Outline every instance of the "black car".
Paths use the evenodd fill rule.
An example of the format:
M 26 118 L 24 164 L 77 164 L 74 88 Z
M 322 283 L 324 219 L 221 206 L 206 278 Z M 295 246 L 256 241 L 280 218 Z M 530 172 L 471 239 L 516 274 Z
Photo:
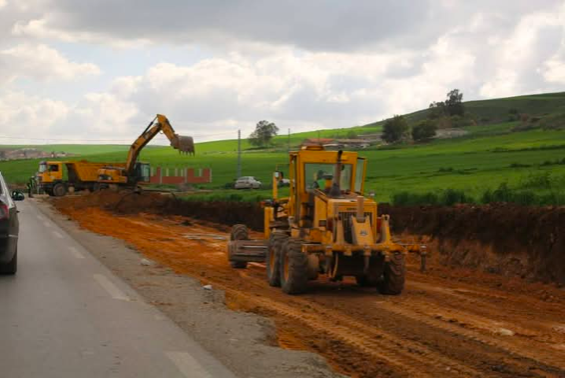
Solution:
M 14 201 L 23 200 L 23 193 L 16 191 L 10 193 L 1 173 L 0 174 L 0 274 L 15 274 L 17 270 L 17 247 L 19 227 L 18 216 L 18 212 Z

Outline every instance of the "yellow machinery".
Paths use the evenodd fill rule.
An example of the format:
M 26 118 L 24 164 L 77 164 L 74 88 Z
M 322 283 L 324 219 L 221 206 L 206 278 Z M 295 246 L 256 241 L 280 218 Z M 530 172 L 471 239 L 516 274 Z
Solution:
M 378 216 L 377 203 L 372 199 L 363 197 L 366 167 L 366 161 L 355 152 L 327 151 L 321 146 L 306 146 L 299 151 L 290 153 L 289 175 L 290 183 L 290 194 L 288 198 L 277 199 L 277 182 L 283 177 L 279 171 L 274 173 L 273 198 L 264 208 L 265 224 L 265 240 L 249 240 L 246 226 L 240 224 L 233 226 L 228 247 L 229 260 L 233 268 L 245 268 L 250 261 L 266 261 L 267 279 L 271 286 L 280 286 L 287 294 L 301 294 L 307 289 L 307 281 L 316 279 L 320 274 L 327 275 L 330 280 L 339 281 L 345 276 L 354 276 L 360 286 L 376 286 L 381 293 L 395 295 L 402 293 L 405 280 L 405 255 L 409 252 L 420 252 L 419 246 L 396 243 L 391 238 L 388 215 Z
M 36 177 L 39 186 L 43 191 L 51 196 L 64 196 L 67 192 L 71 192 L 83 190 L 97 190 L 100 184 L 97 182 L 98 178 L 98 170 L 110 163 L 99 163 L 82 160 L 80 161 L 40 161 L 39 168 Z M 115 164 L 118 166 L 124 167 L 124 164 Z
M 193 138 L 176 134 L 168 119 L 163 115 L 157 114 L 144 131 L 131 145 L 125 165 L 115 164 L 107 165 L 98 170 L 98 182 L 105 185 L 134 186 L 141 183 L 145 183 L 149 182 L 150 176 L 150 169 L 149 164 L 137 162 L 140 152 L 159 132 L 163 132 L 170 142 L 172 147 L 182 153 L 186 153 L 195 154 Z

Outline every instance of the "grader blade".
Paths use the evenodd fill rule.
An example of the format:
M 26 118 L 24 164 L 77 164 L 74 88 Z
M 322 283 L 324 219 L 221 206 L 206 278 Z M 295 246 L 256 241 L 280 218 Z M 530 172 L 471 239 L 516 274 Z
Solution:
M 255 262 L 265 262 L 267 251 L 267 241 L 263 240 L 233 240 L 228 243 L 229 255 L 229 261 Z

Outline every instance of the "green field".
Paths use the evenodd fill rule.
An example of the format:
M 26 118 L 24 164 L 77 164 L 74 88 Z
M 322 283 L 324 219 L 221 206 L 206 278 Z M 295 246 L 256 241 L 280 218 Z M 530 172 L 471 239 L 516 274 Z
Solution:
M 366 191 L 374 191 L 379 202 L 389 202 L 398 192 L 425 193 L 440 193 L 447 189 L 457 190 L 478 201 L 487 190 L 495 190 L 504 183 L 513 191 L 529 191 L 538 196 L 547 196 L 546 200 L 540 203 L 564 203 L 564 93 L 549 94 L 470 102 L 465 103 L 467 109 L 479 120 L 477 125 L 464 127 L 468 134 L 462 137 L 434 141 L 426 144 L 414 144 L 359 150 L 360 155 L 368 158 L 368 169 Z M 182 155 L 168 147 L 155 147 L 144 150 L 140 157 L 154 166 L 175 167 L 213 168 L 213 183 L 201 186 L 210 189 L 221 189 L 234 180 L 236 175 L 237 143 L 234 139 L 196 144 L 197 156 Z M 272 171 L 277 164 L 287 164 L 287 136 L 275 137 L 274 147 L 268 150 L 254 150 L 244 140 L 242 159 L 242 174 L 255 176 L 265 183 L 269 183 Z M 24 182 L 36 171 L 38 160 L 24 160 L 20 161 L 0 162 L 0 170 L 11 183 Z M 84 148 L 84 155 L 93 161 L 124 161 L 127 150 L 127 146 L 72 146 L 74 152 Z M 269 197 L 269 191 L 239 192 L 228 190 L 217 190 L 212 194 L 203 195 L 199 198 L 229 197 L 236 200 L 255 200 L 259 197 Z M 295 134 L 291 135 L 291 145 L 295 148 L 305 138 L 344 136 L 350 129 L 338 129 Z M 527 113 L 536 120 L 526 128 L 519 120 L 509 121 L 509 109 L 516 109 L 520 113 Z M 374 133 L 381 129 L 381 122 L 354 128 L 358 135 Z M 412 123 L 426 116 L 426 109 L 406 116 Z M 50 151 L 53 146 L 42 146 Z M 554 128 L 546 127 L 550 121 Z M 556 127 L 555 122 L 561 122 L 561 126 Z

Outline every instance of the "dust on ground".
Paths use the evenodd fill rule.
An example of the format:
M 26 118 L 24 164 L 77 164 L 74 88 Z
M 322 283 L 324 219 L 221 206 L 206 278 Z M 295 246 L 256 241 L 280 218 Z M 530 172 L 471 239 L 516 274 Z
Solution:
M 337 371 L 354 377 L 455 376 L 559 376 L 564 374 L 564 291 L 556 286 L 441 264 L 439 258 L 433 258 L 426 273 L 419 273 L 417 259 L 409 259 L 406 291 L 399 297 L 379 296 L 374 290 L 358 287 L 351 279 L 340 283 L 318 281 L 312 283 L 307 295 L 289 296 L 268 285 L 265 279 L 265 267 L 261 264 L 251 264 L 246 270 L 234 270 L 229 267 L 226 256 L 227 227 L 183 216 L 163 214 L 171 202 L 156 195 L 124 196 L 116 193 L 111 195 L 98 194 L 88 198 L 81 195 L 54 200 L 55 206 L 86 229 L 125 240 L 150 259 L 172 268 L 175 272 L 199 278 L 204 283 L 225 291 L 227 305 L 232 309 L 259 314 L 273 319 L 277 327 L 277 343 L 283 348 L 316 352 L 325 358 Z M 220 211 L 224 213 L 238 212 L 224 206 Z

